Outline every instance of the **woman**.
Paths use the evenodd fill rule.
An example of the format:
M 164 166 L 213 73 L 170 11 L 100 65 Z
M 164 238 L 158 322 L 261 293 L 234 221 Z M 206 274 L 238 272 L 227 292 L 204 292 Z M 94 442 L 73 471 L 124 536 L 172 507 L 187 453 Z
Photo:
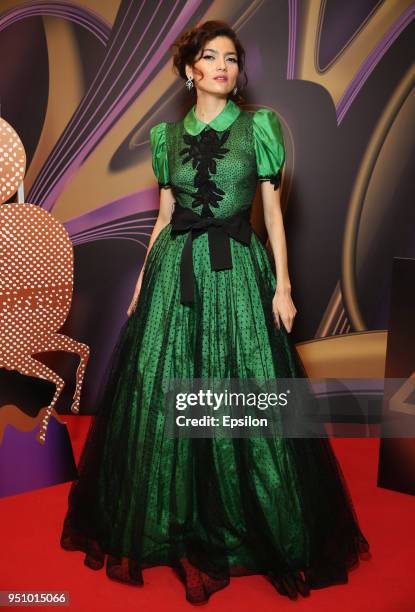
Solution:
M 280 593 L 294 599 L 316 588 L 347 582 L 349 570 L 370 547 L 360 529 L 342 474 L 327 438 L 268 437 L 232 438 L 183 438 L 165 435 L 165 398 L 162 381 L 175 378 L 270 379 L 307 376 L 289 335 L 296 310 L 291 298 L 279 187 L 285 155 L 281 125 L 275 113 L 263 107 L 253 113 L 241 109 L 232 98 L 237 94 L 238 78 L 244 67 L 244 51 L 233 30 L 224 23 L 210 21 L 183 34 L 176 42 L 174 64 L 189 90 L 196 93 L 196 102 L 181 121 L 155 124 L 150 131 L 153 167 L 160 186 L 160 210 L 142 270 L 112 360 L 98 413 L 92 424 L 79 464 L 79 479 L 72 484 L 61 542 L 63 548 L 85 551 L 85 565 L 97 570 L 105 565 L 108 577 L 137 585 L 143 584 L 142 568 L 165 564 L 174 568 L 186 587 L 186 598 L 193 603 L 206 602 L 212 593 L 228 585 L 231 576 L 262 573 Z M 264 246 L 250 226 L 249 214 L 258 179 L 261 183 L 266 224 L 277 268 L 275 277 Z

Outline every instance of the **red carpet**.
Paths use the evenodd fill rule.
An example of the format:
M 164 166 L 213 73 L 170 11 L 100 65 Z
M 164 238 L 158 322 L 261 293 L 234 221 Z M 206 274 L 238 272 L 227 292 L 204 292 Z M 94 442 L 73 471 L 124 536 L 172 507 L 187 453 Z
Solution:
M 360 566 L 350 572 L 348 584 L 312 591 L 310 597 L 292 601 L 278 594 L 262 576 L 233 577 L 230 585 L 212 596 L 205 608 L 213 612 L 221 610 L 242 612 L 256 610 L 263 612 L 287 611 L 338 612 L 415 612 L 415 577 L 413 567 L 415 540 L 413 521 L 415 514 L 415 497 L 376 487 L 378 446 L 378 439 L 333 439 L 333 446 L 347 479 L 362 528 L 371 545 L 372 559 L 360 561 Z M 184 588 L 170 567 L 161 567 L 144 570 L 144 587 L 137 587 L 120 584 L 108 579 L 103 570 L 95 572 L 84 566 L 82 553 L 66 551 L 60 548 L 59 539 L 70 483 L 55 486 L 1 500 L 2 552 L 0 566 L 0 590 L 17 590 L 68 591 L 70 598 L 69 610 L 90 612 L 94 610 L 156 611 L 191 610 L 196 608 L 185 600 Z M 66 417 L 77 460 L 84 439 L 89 421 L 88 417 Z M 32 605 L 24 609 L 36 609 Z

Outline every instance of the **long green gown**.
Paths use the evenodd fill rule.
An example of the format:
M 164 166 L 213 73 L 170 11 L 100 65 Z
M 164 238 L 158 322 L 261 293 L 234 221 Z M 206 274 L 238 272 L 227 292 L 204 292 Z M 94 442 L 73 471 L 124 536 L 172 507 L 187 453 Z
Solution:
M 284 326 L 276 327 L 272 316 L 272 301 L 277 282 L 265 248 L 254 231 L 248 245 L 230 237 L 232 268 L 216 270 L 211 269 L 208 232 L 201 233 L 192 244 L 194 287 L 191 303 L 181 303 L 181 258 L 188 232 L 173 234 L 171 222 L 161 230 L 148 255 L 140 296 L 134 313 L 125 321 L 108 367 L 97 412 L 92 421 L 78 467 L 79 477 L 71 486 L 61 539 L 63 549 L 85 551 L 84 563 L 95 570 L 105 566 L 108 577 L 131 584 L 144 585 L 142 569 L 158 565 L 172 566 L 185 587 L 186 599 L 193 603 L 206 602 L 212 593 L 228 585 L 232 575 L 263 574 L 280 593 L 294 599 L 310 590 L 348 581 L 348 572 L 370 548 L 360 529 L 343 474 L 327 438 L 252 437 L 248 438 L 192 438 L 167 436 L 164 429 L 165 409 L 162 381 L 169 378 L 270 379 L 307 376 L 298 354 Z M 283 133 L 276 113 L 264 107 L 250 113 L 228 99 L 225 107 L 208 125 L 196 118 L 194 105 L 181 121 L 159 123 L 150 130 L 153 168 L 161 188 L 172 187 L 176 204 L 204 217 L 227 218 L 238 213 L 249 214 L 258 181 L 269 180 L 277 190 L 285 157 Z

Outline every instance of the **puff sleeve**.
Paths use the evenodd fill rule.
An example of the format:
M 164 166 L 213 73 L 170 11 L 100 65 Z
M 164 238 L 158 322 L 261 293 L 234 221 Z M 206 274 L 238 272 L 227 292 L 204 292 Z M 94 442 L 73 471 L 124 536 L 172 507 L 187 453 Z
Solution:
M 269 180 L 274 186 L 274 191 L 280 186 L 282 167 L 285 161 L 285 149 L 282 128 L 279 119 L 274 111 L 266 108 L 260 108 L 254 113 L 253 120 L 253 132 L 258 178 L 261 182 Z
M 152 156 L 152 167 L 160 188 L 171 188 L 169 173 L 166 143 L 166 122 L 162 122 L 155 125 L 150 129 L 150 141 Z

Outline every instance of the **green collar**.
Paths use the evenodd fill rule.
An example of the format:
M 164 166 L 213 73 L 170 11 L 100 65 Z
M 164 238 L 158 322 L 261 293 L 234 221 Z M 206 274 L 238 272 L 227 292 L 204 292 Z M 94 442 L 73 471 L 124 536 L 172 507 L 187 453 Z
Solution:
M 240 107 L 230 98 L 228 98 L 227 102 L 221 112 L 209 123 L 205 123 L 199 119 L 197 117 L 195 113 L 196 104 L 189 110 L 184 119 L 184 126 L 187 132 L 193 135 L 197 135 L 208 125 L 217 131 L 222 131 L 228 128 L 235 120 L 239 115 L 241 111 Z

